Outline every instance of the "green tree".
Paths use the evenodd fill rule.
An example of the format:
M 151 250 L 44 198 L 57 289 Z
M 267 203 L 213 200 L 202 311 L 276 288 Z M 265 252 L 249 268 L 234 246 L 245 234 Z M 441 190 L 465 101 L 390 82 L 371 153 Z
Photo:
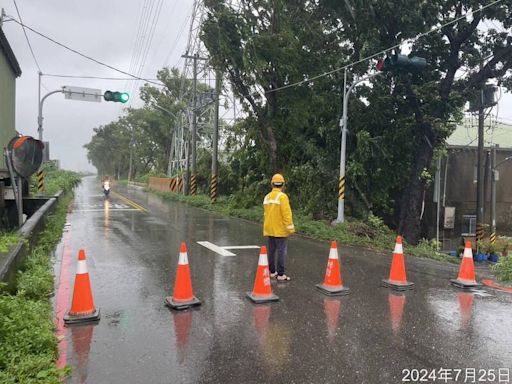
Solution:
M 425 57 L 429 63 L 428 69 L 421 74 L 398 73 L 391 77 L 373 79 L 374 88 L 368 94 L 369 103 L 367 110 L 377 111 L 380 116 L 386 116 L 385 123 L 392 120 L 395 132 L 409 141 L 400 146 L 390 145 L 394 152 L 401 151 L 405 161 L 391 162 L 397 165 L 386 171 L 389 176 L 395 170 L 405 170 L 402 174 L 405 188 L 399 191 L 398 216 L 398 231 L 404 234 L 408 241 L 416 243 L 421 235 L 420 226 L 421 206 L 429 177 L 424 177 L 430 169 L 434 150 L 445 145 L 445 141 L 454 129 L 453 122 L 459 120 L 465 101 L 489 79 L 495 79 L 509 87 L 512 62 L 512 41 L 510 37 L 512 7 L 509 2 L 498 2 L 481 11 L 482 1 L 440 1 L 420 2 L 409 0 L 373 2 L 373 1 L 347 1 L 343 2 L 325 1 L 334 10 L 332 23 L 348 26 L 339 34 L 349 39 L 354 61 L 387 47 L 395 46 L 409 38 L 413 38 L 436 27 L 443 26 L 439 30 L 416 39 L 411 47 L 413 54 Z M 364 135 L 358 135 L 359 143 L 364 142 Z M 356 164 L 354 168 L 364 168 L 364 164 Z M 376 124 L 367 124 L 366 130 L 371 127 Z M 375 138 L 371 129 L 369 137 Z M 463 17 L 466 13 L 472 17 Z M 358 127 L 362 132 L 366 128 Z

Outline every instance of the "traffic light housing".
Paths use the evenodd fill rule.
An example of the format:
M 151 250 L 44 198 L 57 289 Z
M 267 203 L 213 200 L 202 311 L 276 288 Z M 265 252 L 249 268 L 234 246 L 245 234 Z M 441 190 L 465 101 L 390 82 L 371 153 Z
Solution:
M 129 99 L 129 94 L 125 92 L 112 91 L 108 90 L 104 93 L 103 97 L 105 101 L 108 101 L 126 103 Z
M 421 57 L 415 56 L 409 57 L 405 55 L 399 54 L 394 54 L 378 61 L 376 68 L 380 71 L 397 71 L 417 72 L 422 70 L 426 67 L 427 63 L 426 59 Z

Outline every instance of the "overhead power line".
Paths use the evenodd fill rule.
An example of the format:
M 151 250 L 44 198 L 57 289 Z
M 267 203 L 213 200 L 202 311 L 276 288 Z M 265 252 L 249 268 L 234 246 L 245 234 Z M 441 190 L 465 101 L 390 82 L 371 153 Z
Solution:
M 51 77 L 66 78 L 97 79 L 110 80 L 135 81 L 139 81 L 139 79 L 130 77 L 129 78 L 125 77 L 104 77 L 100 76 L 82 75 L 72 75 L 52 74 L 42 73 L 43 76 Z M 161 81 L 158 79 L 147 79 L 145 80 L 157 81 Z
M 374 58 L 379 57 L 385 54 L 389 51 L 398 48 L 407 41 L 413 42 L 421 38 L 429 35 L 457 22 L 467 18 L 468 14 L 472 14 L 473 15 L 481 12 L 490 7 L 491 7 L 503 1 L 501 0 L 497 0 L 484 6 L 476 10 L 468 12 L 457 18 L 439 26 L 433 28 L 427 32 L 421 33 L 412 38 L 407 39 L 393 46 L 388 47 L 378 52 L 361 59 L 357 61 L 314 76 L 313 77 L 280 87 L 263 92 L 264 94 L 271 93 L 294 87 L 311 82 L 312 81 L 341 71 Z M 258 95 L 260 94 L 256 91 L 247 95 L 242 95 L 242 97 Z
M 22 23 L 23 23 L 22 19 L 16 0 L 13 0 L 14 6 L 15 4 L 16 11 L 21 23 L 22 29 L 29 47 L 31 54 L 36 65 L 40 73 L 41 72 L 42 72 L 41 68 L 36 57 L 32 47 L 30 41 L 26 32 L 25 27 Z
M 164 84 L 160 82 L 155 82 L 148 79 L 145 79 L 127 72 L 114 67 L 98 60 L 92 57 L 82 53 L 59 42 L 45 35 L 10 16 L 10 19 L 29 30 L 38 35 L 65 49 L 70 51 L 80 56 L 110 69 L 128 76 L 135 79 L 145 81 L 152 84 L 160 86 L 164 86 Z

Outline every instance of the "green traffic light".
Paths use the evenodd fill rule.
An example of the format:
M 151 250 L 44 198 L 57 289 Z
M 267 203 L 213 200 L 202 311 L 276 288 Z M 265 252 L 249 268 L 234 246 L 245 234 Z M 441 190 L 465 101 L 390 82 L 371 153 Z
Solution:
M 125 103 L 129 100 L 130 97 L 128 93 L 124 92 L 113 91 L 107 90 L 104 94 L 103 96 L 105 101 L 109 101 Z
M 129 100 L 129 94 L 125 92 L 121 93 L 120 92 L 119 100 L 120 102 L 125 103 Z

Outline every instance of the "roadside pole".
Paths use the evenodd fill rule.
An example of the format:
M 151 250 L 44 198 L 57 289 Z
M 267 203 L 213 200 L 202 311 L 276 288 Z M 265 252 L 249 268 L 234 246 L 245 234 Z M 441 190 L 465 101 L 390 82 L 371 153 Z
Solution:
M 496 192 L 497 170 L 495 169 L 496 163 L 496 145 L 492 146 L 491 161 L 491 202 L 490 211 L 491 215 L 490 236 L 490 243 L 494 245 L 496 242 Z
M 216 71 L 215 99 L 214 114 L 214 126 L 212 147 L 212 169 L 210 189 L 210 198 L 212 203 L 215 203 L 217 199 L 218 189 L 218 146 L 219 124 L 219 104 L 221 85 L 221 77 L 222 75 L 220 71 Z
M 477 162 L 477 213 L 476 234 L 477 248 L 479 242 L 483 240 L 484 236 L 484 189 L 483 174 L 482 170 L 484 161 L 483 156 L 484 158 L 484 111 L 483 88 L 480 92 L 480 98 L 478 114 L 478 139 Z
M 343 110 L 342 119 L 340 119 L 341 134 L 340 167 L 338 189 L 338 210 L 337 217 L 335 221 L 336 224 L 345 222 L 344 213 L 345 189 L 346 153 L 346 136 L 348 132 L 347 125 L 348 127 L 348 105 L 349 97 L 356 85 L 364 81 L 366 81 L 382 73 L 383 72 L 378 72 L 355 81 L 347 90 L 347 70 L 346 68 L 344 73 L 343 106 Z

